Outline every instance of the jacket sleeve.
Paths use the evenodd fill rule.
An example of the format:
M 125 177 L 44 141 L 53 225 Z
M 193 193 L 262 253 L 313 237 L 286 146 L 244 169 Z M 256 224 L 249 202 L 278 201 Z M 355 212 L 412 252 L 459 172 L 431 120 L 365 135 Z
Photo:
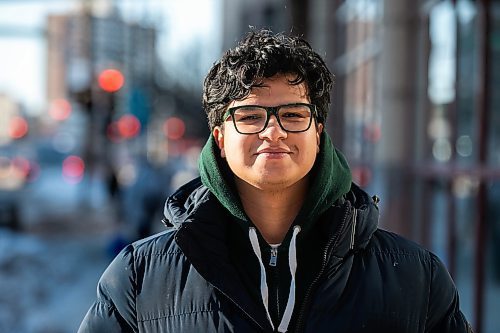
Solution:
M 428 313 L 426 325 L 426 332 L 431 333 L 473 333 L 472 328 L 461 311 L 459 305 L 459 298 L 457 290 L 450 275 L 444 265 L 435 255 L 431 254 L 431 282 L 428 309 Z
M 107 268 L 98 282 L 97 293 L 97 299 L 91 307 L 84 318 L 79 328 L 78 333 L 90 333 L 105 332 L 109 333 L 120 332 L 137 332 L 137 324 L 135 307 L 136 293 L 136 279 L 134 267 L 133 248 L 130 244 L 115 258 Z

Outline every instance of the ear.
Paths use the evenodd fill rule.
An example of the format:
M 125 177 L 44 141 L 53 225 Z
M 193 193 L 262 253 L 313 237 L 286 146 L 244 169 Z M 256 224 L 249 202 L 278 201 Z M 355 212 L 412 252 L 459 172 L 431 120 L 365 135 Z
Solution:
M 214 137 L 215 141 L 217 144 L 220 150 L 220 154 L 222 158 L 225 158 L 226 156 L 224 148 L 224 139 L 223 130 L 220 126 L 216 126 L 213 130 L 212 134 Z
M 323 125 L 322 123 L 318 123 L 317 126 L 316 138 L 317 140 L 317 152 L 319 153 L 321 138 L 321 134 L 323 131 L 324 126 Z

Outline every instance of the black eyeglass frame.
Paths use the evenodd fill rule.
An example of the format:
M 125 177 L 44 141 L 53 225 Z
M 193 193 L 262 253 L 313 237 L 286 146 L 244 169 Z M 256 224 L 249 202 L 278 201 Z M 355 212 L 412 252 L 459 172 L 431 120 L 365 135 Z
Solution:
M 232 117 L 232 121 L 236 130 L 240 134 L 247 135 L 258 134 L 262 132 L 267 128 L 271 115 L 275 116 L 280 127 L 284 131 L 290 133 L 299 133 L 307 131 L 311 126 L 313 117 L 316 121 L 317 117 L 317 109 L 316 105 L 307 103 L 292 103 L 288 104 L 274 106 L 248 105 L 242 105 L 234 107 L 228 108 L 223 117 L 225 122 L 230 115 Z M 266 121 L 263 127 L 260 131 L 247 133 L 248 132 L 241 132 L 237 127 L 234 115 L 235 111 L 242 108 L 247 108 L 250 107 L 256 107 L 260 108 L 265 109 L 267 113 L 266 117 Z M 303 130 L 288 130 L 284 128 L 280 120 L 278 113 L 279 109 L 283 107 L 287 107 L 290 106 L 306 106 L 311 110 L 311 115 L 308 126 Z

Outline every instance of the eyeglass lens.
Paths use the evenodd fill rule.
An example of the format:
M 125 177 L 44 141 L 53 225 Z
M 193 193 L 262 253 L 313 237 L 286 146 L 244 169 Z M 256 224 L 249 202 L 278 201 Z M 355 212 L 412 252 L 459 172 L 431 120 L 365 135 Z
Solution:
M 253 106 L 245 106 L 234 110 L 234 122 L 238 131 L 245 133 L 256 133 L 262 131 L 266 125 L 267 119 L 267 111 L 265 108 Z M 298 132 L 307 130 L 311 121 L 311 109 L 306 105 L 288 105 L 279 107 L 278 113 L 279 121 L 285 131 Z

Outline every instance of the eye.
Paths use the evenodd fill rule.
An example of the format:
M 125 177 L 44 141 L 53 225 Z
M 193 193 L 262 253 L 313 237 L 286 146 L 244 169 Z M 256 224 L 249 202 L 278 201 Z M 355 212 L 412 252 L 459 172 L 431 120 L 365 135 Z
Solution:
M 249 107 L 244 107 L 237 109 L 234 113 L 234 117 L 237 122 L 255 122 L 264 120 L 265 121 L 267 113 L 265 109 L 260 108 L 256 107 L 248 106 Z
M 308 106 L 302 105 L 287 105 L 282 107 L 279 111 L 280 119 L 283 121 L 291 122 L 306 121 L 311 117 L 311 111 Z
M 244 112 L 244 114 L 240 114 L 237 116 L 235 115 L 237 121 L 248 121 L 259 120 L 263 118 L 261 114 L 255 113 L 250 113 Z
M 307 116 L 303 113 L 299 112 L 285 111 L 287 112 L 282 113 L 281 117 L 284 118 L 290 119 L 297 118 L 304 118 Z

